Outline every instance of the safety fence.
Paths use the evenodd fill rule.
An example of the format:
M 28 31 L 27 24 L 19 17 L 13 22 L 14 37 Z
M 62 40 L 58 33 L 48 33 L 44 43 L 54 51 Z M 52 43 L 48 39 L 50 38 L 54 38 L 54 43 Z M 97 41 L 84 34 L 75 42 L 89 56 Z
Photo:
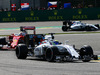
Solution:
M 12 11 L 14 12 L 10 11 L 0 12 L 0 22 L 27 22 L 42 21 L 56 21 L 71 20 L 89 20 L 100 19 L 100 8 L 83 8 L 81 9 L 66 9 L 52 10 L 41 10 L 27 11 Z

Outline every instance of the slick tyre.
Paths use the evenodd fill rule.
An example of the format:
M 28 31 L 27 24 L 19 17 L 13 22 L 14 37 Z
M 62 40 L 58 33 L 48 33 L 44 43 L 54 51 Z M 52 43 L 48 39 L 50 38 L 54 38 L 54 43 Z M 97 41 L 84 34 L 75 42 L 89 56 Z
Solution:
M 87 31 L 91 31 L 91 28 L 88 26 L 86 26 L 85 29 Z
M 91 46 L 86 45 L 84 46 L 80 49 L 80 55 L 83 62 L 89 62 L 91 59 L 93 55 L 93 48 L 92 50 Z
M 58 54 L 58 49 L 56 48 L 47 48 L 45 55 L 45 59 L 49 62 L 54 62 L 56 58 L 57 52 Z
M 69 28 L 65 25 L 62 26 L 62 31 L 67 31 L 68 29 Z
M 0 44 L 3 45 L 7 44 L 6 39 L 5 37 L 0 37 Z
M 16 55 L 18 59 L 26 59 L 28 52 L 27 46 L 24 44 L 18 44 L 18 46 L 16 48 Z
M 96 27 L 100 28 L 99 24 L 95 24 Z

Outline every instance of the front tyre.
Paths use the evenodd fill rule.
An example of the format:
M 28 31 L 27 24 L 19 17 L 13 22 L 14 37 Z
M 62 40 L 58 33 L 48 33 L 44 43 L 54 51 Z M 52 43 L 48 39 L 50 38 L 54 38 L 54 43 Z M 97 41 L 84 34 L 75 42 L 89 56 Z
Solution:
M 95 24 L 96 27 L 100 28 L 99 24 Z
M 56 58 L 57 52 L 58 54 L 58 50 L 55 46 L 54 48 L 47 48 L 46 52 L 45 53 L 45 59 L 49 62 L 54 62 Z
M 26 59 L 28 52 L 27 46 L 24 44 L 18 44 L 18 46 L 16 48 L 16 55 L 18 59 Z
M 0 37 L 0 45 L 6 45 L 7 44 L 6 39 L 5 37 Z
M 89 62 L 91 59 L 93 55 L 93 48 L 92 50 L 91 46 L 85 45 L 80 49 L 80 56 L 83 62 Z

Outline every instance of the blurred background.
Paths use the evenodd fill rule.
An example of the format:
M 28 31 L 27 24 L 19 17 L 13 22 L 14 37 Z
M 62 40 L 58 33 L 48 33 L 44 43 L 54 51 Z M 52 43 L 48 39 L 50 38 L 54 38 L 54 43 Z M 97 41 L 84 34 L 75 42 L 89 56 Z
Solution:
M 100 7 L 100 0 L 0 0 L 0 10 L 10 11 L 11 9 L 12 4 L 15 4 L 16 8 L 16 10 L 20 9 L 21 7 L 21 3 L 29 3 L 29 8 L 34 10 L 37 9 L 43 8 L 44 9 L 48 9 L 48 2 L 51 2 L 56 1 L 58 6 L 57 5 L 58 10 L 60 8 L 64 8 L 64 3 L 71 3 L 71 8 L 87 8 L 96 7 Z

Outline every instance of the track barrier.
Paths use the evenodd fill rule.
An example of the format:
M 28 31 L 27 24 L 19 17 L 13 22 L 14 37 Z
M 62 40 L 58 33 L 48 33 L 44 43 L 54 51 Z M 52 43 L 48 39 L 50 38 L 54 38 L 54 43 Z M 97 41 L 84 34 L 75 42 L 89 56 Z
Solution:
M 8 11 L 0 12 L 0 22 L 27 22 L 42 21 L 57 21 L 72 20 L 91 20 L 100 19 L 100 8 L 83 8 L 79 9 L 77 8 L 73 9 L 69 8 L 70 9 L 65 9 L 51 10 L 38 10 L 28 11 L 30 10 L 26 11 L 25 10 L 23 11 Z

